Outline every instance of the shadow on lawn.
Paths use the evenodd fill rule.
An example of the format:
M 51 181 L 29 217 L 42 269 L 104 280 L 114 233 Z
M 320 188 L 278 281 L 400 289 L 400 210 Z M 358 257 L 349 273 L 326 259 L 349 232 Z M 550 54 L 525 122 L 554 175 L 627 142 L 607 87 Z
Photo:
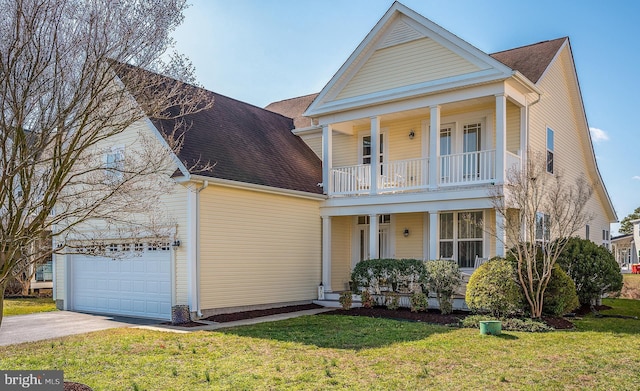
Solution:
M 640 335 L 640 300 L 626 299 L 604 299 L 603 304 L 613 307 L 609 310 L 600 312 L 605 317 L 596 317 L 590 314 L 582 319 L 574 322 L 576 331 L 606 332 L 623 334 Z
M 247 326 L 218 330 L 216 332 L 241 336 L 312 345 L 323 348 L 359 350 L 383 347 L 398 343 L 421 340 L 436 334 L 446 333 L 457 329 L 424 323 L 364 317 L 329 315 L 316 315 L 314 316 L 306 316 L 274 322 L 270 322 Z

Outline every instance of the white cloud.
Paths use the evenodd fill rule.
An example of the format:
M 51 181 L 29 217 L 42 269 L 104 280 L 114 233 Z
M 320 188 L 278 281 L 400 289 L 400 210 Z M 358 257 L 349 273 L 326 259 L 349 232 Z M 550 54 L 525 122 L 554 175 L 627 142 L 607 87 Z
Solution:
M 598 142 L 605 141 L 609 140 L 609 137 L 605 131 L 601 129 L 593 127 L 589 128 L 591 135 L 592 139 L 594 142 Z
M 639 180 L 640 180 L 640 176 L 636 176 L 638 175 L 634 176 L 633 175 L 632 179 Z

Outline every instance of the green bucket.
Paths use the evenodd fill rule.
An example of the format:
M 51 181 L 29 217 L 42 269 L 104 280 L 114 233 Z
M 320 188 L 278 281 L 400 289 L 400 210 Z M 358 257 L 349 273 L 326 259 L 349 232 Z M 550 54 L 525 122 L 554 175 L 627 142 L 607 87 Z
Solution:
M 500 335 L 501 333 L 501 321 L 494 320 L 492 321 L 481 321 L 479 322 L 480 330 L 480 334 L 485 335 Z

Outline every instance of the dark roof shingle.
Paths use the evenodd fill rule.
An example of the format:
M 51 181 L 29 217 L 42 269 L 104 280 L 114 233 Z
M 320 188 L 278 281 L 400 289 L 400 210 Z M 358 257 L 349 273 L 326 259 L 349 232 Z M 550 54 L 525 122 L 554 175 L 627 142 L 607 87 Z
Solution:
M 319 94 L 317 93 L 307 95 L 271 103 L 265 107 L 265 109 L 285 116 L 293 119 L 295 128 L 303 128 L 311 126 L 311 119 L 302 115 L 313 101 Z
M 545 41 L 525 46 L 490 54 L 490 56 L 514 70 L 517 70 L 534 83 L 537 83 L 542 75 L 549 65 L 562 45 L 568 38 L 564 37 L 556 39 Z
M 297 136 L 291 133 L 293 121 L 289 118 L 207 90 L 207 96 L 214 101 L 211 108 L 181 118 L 187 128 L 178 157 L 188 167 L 198 161 L 203 162 L 215 163 L 213 170 L 199 174 L 204 176 L 272 187 L 321 194 L 323 189 L 316 185 L 322 181 L 321 161 L 309 147 Z M 175 123 L 173 120 L 150 119 L 163 135 L 172 132 Z

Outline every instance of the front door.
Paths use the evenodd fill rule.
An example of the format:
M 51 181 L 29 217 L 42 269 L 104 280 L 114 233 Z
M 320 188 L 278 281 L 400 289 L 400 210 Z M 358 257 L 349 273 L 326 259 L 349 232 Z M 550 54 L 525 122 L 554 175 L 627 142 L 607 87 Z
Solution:
M 353 260 L 354 265 L 358 262 L 365 260 L 370 259 L 369 244 L 369 235 L 370 229 L 369 220 L 369 216 L 359 216 L 356 232 L 356 238 L 357 244 Z M 391 254 L 390 215 L 379 215 L 379 226 L 378 247 L 379 258 L 390 258 Z

